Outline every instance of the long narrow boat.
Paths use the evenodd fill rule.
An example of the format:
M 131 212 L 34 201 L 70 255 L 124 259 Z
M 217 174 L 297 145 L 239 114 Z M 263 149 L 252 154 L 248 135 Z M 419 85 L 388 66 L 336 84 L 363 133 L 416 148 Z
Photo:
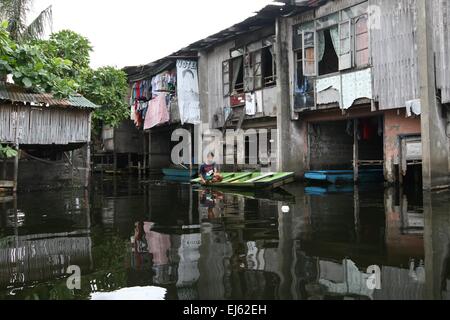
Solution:
M 326 170 L 324 171 L 310 171 L 305 174 L 305 179 L 312 181 L 327 183 L 335 184 L 339 184 L 354 183 L 354 170 Z M 365 169 L 360 171 L 359 172 L 359 182 L 379 182 L 384 180 L 384 173 L 383 169 Z
M 223 181 L 219 183 L 209 184 L 206 186 L 217 188 L 244 189 L 260 189 L 268 190 L 275 189 L 287 184 L 291 183 L 295 181 L 294 173 L 290 172 L 287 173 L 283 172 L 272 173 L 250 172 L 244 172 L 240 173 L 222 173 Z M 201 184 L 201 179 L 199 178 L 191 181 L 193 185 L 194 184 Z

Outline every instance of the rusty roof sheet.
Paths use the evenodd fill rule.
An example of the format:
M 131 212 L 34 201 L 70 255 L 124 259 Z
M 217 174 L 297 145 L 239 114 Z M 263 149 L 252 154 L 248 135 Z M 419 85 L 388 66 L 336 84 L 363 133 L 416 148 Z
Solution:
M 46 93 L 32 93 L 28 92 L 23 88 L 16 85 L 3 82 L 0 82 L 0 100 L 4 100 L 16 103 L 33 104 L 49 106 L 56 107 L 70 107 L 84 109 L 95 109 L 100 107 L 98 106 L 87 99 L 80 95 L 75 95 L 70 97 L 66 99 L 59 99 L 55 98 L 52 94 Z

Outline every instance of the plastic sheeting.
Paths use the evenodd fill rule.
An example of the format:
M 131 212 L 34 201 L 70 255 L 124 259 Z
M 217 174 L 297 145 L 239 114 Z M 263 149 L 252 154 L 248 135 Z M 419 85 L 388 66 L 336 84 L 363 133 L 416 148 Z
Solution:
M 180 119 L 182 124 L 188 123 L 191 124 L 198 124 L 201 122 L 200 111 L 199 85 L 198 72 L 198 64 L 196 61 L 184 60 L 177 60 L 178 92 L 178 101 L 180 113 Z
M 366 69 L 334 76 L 317 79 L 316 83 L 317 97 L 317 105 L 325 104 L 338 103 L 341 109 L 348 109 L 353 105 L 355 101 L 362 98 L 373 99 L 372 84 L 372 73 L 370 68 Z

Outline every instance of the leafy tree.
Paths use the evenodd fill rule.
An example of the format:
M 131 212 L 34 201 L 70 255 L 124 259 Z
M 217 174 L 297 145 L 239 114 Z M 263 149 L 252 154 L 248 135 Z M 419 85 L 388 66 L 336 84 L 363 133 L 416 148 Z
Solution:
M 94 114 L 94 131 L 103 124 L 115 126 L 128 117 L 129 112 L 125 99 L 127 92 L 127 78 L 124 72 L 113 67 L 105 67 L 94 70 L 89 67 L 90 59 L 90 54 L 92 47 L 88 39 L 70 30 L 66 30 L 52 34 L 48 40 L 34 40 L 21 43 L 12 40 L 7 31 L 7 24 L 3 22 L 0 26 L 0 77 L 11 74 L 15 83 L 20 85 L 31 91 L 38 92 L 48 92 L 59 98 L 66 98 L 76 93 L 80 93 L 97 105 L 102 106 Z
M 47 27 L 51 28 L 52 22 L 52 5 L 44 9 L 30 24 L 26 24 L 29 17 L 30 10 L 33 4 L 33 0 L 0 0 L 0 20 L 5 20 L 9 22 L 9 31 L 13 39 L 22 41 L 23 40 L 35 39 L 43 37 Z
M 88 99 L 102 107 L 96 110 L 93 116 L 94 125 L 94 129 L 99 129 L 103 123 L 104 124 L 112 126 L 116 126 L 123 120 L 129 117 L 129 110 L 125 100 L 127 93 L 127 76 L 123 71 L 112 67 L 105 67 L 95 70 L 89 69 L 85 69 L 81 77 L 81 93 Z
M 39 46 L 46 55 L 51 58 L 60 58 L 66 60 L 70 60 L 72 63 L 72 68 L 64 76 L 71 77 L 77 77 L 81 73 L 83 69 L 89 69 L 90 59 L 90 54 L 93 49 L 90 41 L 86 38 L 70 30 L 64 30 L 52 34 L 48 40 L 37 40 L 33 42 Z

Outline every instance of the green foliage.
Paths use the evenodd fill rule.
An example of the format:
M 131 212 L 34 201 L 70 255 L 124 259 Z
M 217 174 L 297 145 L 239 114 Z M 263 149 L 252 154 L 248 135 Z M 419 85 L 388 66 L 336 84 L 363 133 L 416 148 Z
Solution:
M 127 93 L 127 75 L 121 70 L 116 69 L 112 67 L 104 67 L 96 70 L 86 69 L 84 71 L 81 75 L 81 93 L 88 99 L 102 107 L 94 112 L 93 118 L 94 124 L 94 129 L 98 129 L 103 124 L 109 125 L 115 127 L 123 120 L 129 117 L 129 110 L 125 100 Z
M 18 151 L 8 146 L 4 146 L 0 144 L 0 159 L 3 158 L 12 158 L 17 156 L 18 152 Z
M 90 54 L 92 47 L 88 39 L 70 30 L 66 30 L 52 34 L 48 40 L 34 40 L 23 43 L 18 43 L 12 40 L 7 30 L 8 24 L 4 22 L 0 26 L 0 77 L 8 74 L 12 74 L 14 82 L 33 92 L 48 92 L 59 98 L 66 98 L 76 93 L 80 93 L 97 105 L 102 106 L 93 114 L 94 132 L 98 130 L 102 124 L 116 126 L 130 115 L 125 99 L 127 92 L 127 78 L 124 72 L 112 67 L 105 67 L 94 70 L 89 67 L 90 59 Z
M 66 75 L 72 71 L 73 63 L 71 60 L 53 56 L 47 54 L 38 43 L 17 43 L 10 38 L 7 29 L 7 23 L 3 22 L 0 26 L 0 76 L 11 74 L 15 83 L 21 85 L 30 91 L 39 92 L 51 92 L 57 97 L 66 97 L 77 92 L 78 85 L 75 79 L 67 78 Z
M 77 77 L 83 69 L 88 69 L 90 61 L 90 54 L 92 51 L 92 45 L 88 39 L 70 30 L 63 30 L 50 36 L 49 40 L 38 40 L 34 41 L 49 58 L 58 58 L 71 61 L 72 64 L 70 69 L 63 75 L 67 77 Z

